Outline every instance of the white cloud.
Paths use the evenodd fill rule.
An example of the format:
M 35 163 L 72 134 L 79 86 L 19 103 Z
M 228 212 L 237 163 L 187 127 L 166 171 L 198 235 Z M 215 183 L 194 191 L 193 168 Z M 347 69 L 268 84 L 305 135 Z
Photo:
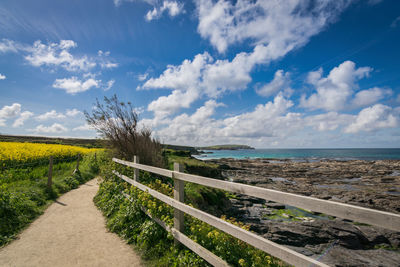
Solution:
M 110 61 L 108 57 L 110 56 L 110 51 L 102 52 L 104 51 L 100 50 L 98 52 L 98 60 L 101 67 L 101 68 L 105 69 L 109 69 L 118 67 L 118 64 L 114 62 Z
M 275 97 L 273 102 L 268 102 L 264 105 L 258 105 L 252 112 L 240 114 L 240 115 L 224 119 L 223 124 L 225 126 L 222 131 L 224 136 L 255 138 L 264 137 L 282 137 L 291 133 L 292 130 L 300 126 L 299 122 L 301 121 L 301 114 L 288 112 L 288 109 L 293 106 L 292 101 L 284 98 L 282 94 L 279 94 Z
M 279 70 L 275 72 L 274 77 L 272 81 L 264 85 L 260 88 L 256 90 L 257 94 L 267 97 L 275 94 L 282 90 L 284 90 L 290 88 L 290 73 L 288 72 L 285 73 L 283 70 Z
M 145 89 L 158 88 L 163 88 L 174 89 L 172 93 L 168 96 L 163 96 L 151 102 L 148 106 L 148 110 L 154 111 L 156 116 L 163 117 L 174 113 L 181 108 L 188 108 L 200 95 L 200 78 L 207 63 L 212 60 L 211 56 L 206 52 L 205 53 L 196 55 L 193 61 L 188 60 L 184 60 L 182 64 L 178 66 L 169 65 L 165 71 L 157 78 L 152 78 L 146 81 L 141 88 Z
M 14 53 L 18 52 L 19 48 L 20 48 L 18 44 L 11 40 L 7 39 L 2 39 L 0 42 L 0 53 L 14 52 Z
M 82 112 L 74 108 L 74 109 L 71 110 L 69 109 L 66 110 L 66 114 L 65 115 L 69 117 L 74 117 L 78 115 L 82 114 Z
M 257 45 L 251 53 L 241 52 L 234 57 L 232 61 L 226 60 L 217 60 L 211 64 L 207 64 L 204 70 L 202 81 L 202 87 L 206 94 L 212 97 L 216 97 L 222 93 L 229 91 L 236 91 L 246 89 L 247 86 L 252 80 L 250 73 L 256 65 L 265 63 L 268 59 L 268 48 L 262 45 Z
M 108 56 L 112 53 L 110 51 L 106 51 L 98 50 L 98 55 L 101 56 Z
M 316 115 L 312 115 L 305 118 L 305 125 L 313 127 L 315 130 L 322 131 L 332 131 L 337 129 L 338 127 L 348 125 L 352 122 L 353 122 L 356 116 L 347 114 L 340 114 L 336 112 L 330 112 L 328 113 L 320 114 Z
M 109 69 L 118 67 L 118 64 L 116 63 L 111 62 L 107 61 L 106 62 L 102 62 L 101 61 L 100 66 L 105 69 Z
M 25 111 L 20 114 L 19 118 L 16 119 L 13 124 L 13 127 L 18 127 L 23 126 L 25 121 L 30 118 L 34 115 L 33 113 L 28 111 Z
M 182 114 L 171 120 L 163 121 L 166 127 L 154 132 L 164 142 L 187 144 L 203 144 L 233 142 L 242 142 L 246 143 L 250 141 L 260 140 L 264 141 L 273 138 L 284 138 L 300 127 L 302 127 L 301 118 L 301 114 L 288 112 L 288 109 L 294 104 L 289 100 L 285 99 L 282 94 L 278 94 L 275 98 L 273 102 L 269 102 L 264 105 L 258 105 L 253 111 L 221 119 L 215 119 L 211 117 L 215 114 L 215 109 L 224 104 L 218 103 L 214 100 L 209 100 L 192 115 Z M 146 125 L 153 123 L 149 120 L 146 120 L 142 123 Z
M 67 109 L 65 113 L 66 114 L 60 113 L 59 114 L 56 110 L 52 110 L 43 114 L 36 116 L 36 118 L 35 119 L 39 121 L 54 120 L 59 120 L 64 119 L 68 117 L 74 117 L 83 113 L 75 108 L 72 109 Z
M 44 121 L 52 119 L 63 119 L 67 117 L 65 115 L 61 113 L 57 113 L 55 110 L 51 110 L 51 111 L 45 113 L 37 116 L 36 119 L 36 120 L 40 121 Z
M 145 109 L 142 105 L 141 107 L 137 107 L 133 108 L 133 110 L 136 114 L 140 115 L 141 114 L 145 111 Z
M 155 6 L 150 12 L 149 10 L 145 17 L 147 21 L 149 21 L 160 18 L 164 12 L 168 12 L 168 13 L 170 17 L 174 17 L 178 15 L 183 12 L 183 4 L 179 3 L 175 1 L 171 1 L 165 0 L 167 1 L 163 1 L 163 5 L 161 6 Z
M 178 66 L 168 65 L 166 70 L 157 78 L 151 78 L 145 82 L 141 88 L 145 89 L 158 88 L 168 88 L 180 90 L 185 90 L 189 86 L 197 85 L 199 83 L 199 79 L 207 63 L 213 61 L 212 57 L 206 52 L 205 53 L 196 55 L 192 61 L 187 59 L 183 61 L 181 65 Z
M 86 71 L 96 66 L 96 60 L 90 59 L 86 56 L 79 57 L 75 57 L 68 51 L 72 48 L 78 47 L 74 41 L 70 40 L 62 40 L 58 43 L 42 44 L 41 41 L 35 41 L 32 47 L 28 49 L 29 53 L 25 58 L 31 65 L 38 67 L 42 66 L 53 67 L 61 67 L 69 71 Z
M 162 118 L 169 115 L 176 113 L 180 108 L 189 108 L 191 104 L 199 97 L 199 91 L 192 89 L 184 92 L 178 90 L 174 90 L 170 95 L 166 96 L 162 96 L 155 100 L 151 102 L 148 106 L 148 111 L 153 111 L 156 117 Z
M 139 81 L 143 81 L 147 79 L 148 75 L 147 71 L 146 73 L 138 75 L 137 77 Z
M 140 2 L 138 1 L 144 2 L 150 5 L 153 5 L 154 6 L 158 4 L 159 0 L 113 0 L 114 4 L 117 6 L 121 5 L 124 2 Z
M 193 61 L 185 60 L 178 66 L 169 65 L 165 71 L 157 78 L 152 78 L 146 81 L 139 89 L 163 88 L 168 89 L 173 89 L 173 92 L 168 96 L 163 96 L 154 101 L 149 105 L 148 109 L 164 115 L 169 115 L 174 113 L 181 108 L 188 108 L 196 100 L 203 95 L 214 98 L 219 96 L 225 92 L 231 92 L 245 89 L 252 80 L 250 73 L 254 66 L 265 61 L 267 56 L 267 49 L 263 46 L 256 46 L 252 52 L 248 53 L 243 52 L 236 55 L 232 61 L 226 60 L 215 60 L 206 52 L 196 55 Z
M 115 6 L 119 6 L 124 2 L 132 2 L 141 1 L 139 0 L 113 0 L 113 1 L 115 5 Z M 150 3 L 155 2 L 155 0 L 142 0 L 145 2 Z
M 79 126 L 72 129 L 72 131 L 90 131 L 94 130 L 92 127 L 87 124 L 86 124 Z
M 5 106 L 1 109 L 0 110 L 0 119 L 7 119 L 15 117 L 19 115 L 21 111 L 21 104 L 17 103 L 14 103 L 10 106 Z
M 55 123 L 50 126 L 39 125 L 34 129 L 30 129 L 29 131 L 37 133 L 60 133 L 67 132 L 68 130 L 66 127 L 58 123 Z
M 52 43 L 44 44 L 39 40 L 35 41 L 32 46 L 6 39 L 2 39 L 0 42 L 0 53 L 13 52 L 23 52 L 24 57 L 32 66 L 39 67 L 45 66 L 50 68 L 61 67 L 68 71 L 87 71 L 99 65 L 103 69 L 115 68 L 119 65 L 110 58 L 110 52 L 108 51 L 104 52 L 100 49 L 96 57 L 88 57 L 87 55 L 79 56 L 75 56 L 70 53 L 70 50 L 77 47 L 77 43 L 72 40 L 62 40 L 58 43 Z
M 14 122 L 12 126 L 14 127 L 18 127 L 23 125 L 25 121 L 26 120 L 33 116 L 33 113 L 29 111 L 25 111 L 21 113 L 21 104 L 17 103 L 14 103 L 10 106 L 5 106 L 1 109 L 0 110 L 0 126 L 6 126 L 6 120 L 18 117 Z
M 199 21 L 198 30 L 201 36 L 210 40 L 211 44 L 216 47 L 219 52 L 225 52 L 229 45 L 249 39 L 255 44 L 262 44 L 267 45 L 269 50 L 277 57 L 282 56 L 292 49 L 302 46 L 308 41 L 310 37 L 318 33 L 330 22 L 349 5 L 351 1 L 339 0 L 315 1 L 294 0 L 278 1 L 265 1 L 261 0 L 251 1 L 239 0 L 233 3 L 230 1 L 220 0 L 216 2 L 212 0 L 196 0 L 197 9 Z
M 0 80 L 5 80 L 6 78 L 6 76 L 0 73 Z
M 370 5 L 375 5 L 380 3 L 384 0 L 369 0 L 368 3 Z
M 305 107 L 313 110 L 318 109 L 323 109 L 329 111 L 336 111 L 344 109 L 347 102 L 352 95 L 354 90 L 358 88 L 357 81 L 369 75 L 372 70 L 370 67 L 361 67 L 356 69 L 354 61 L 346 61 L 332 69 L 327 77 L 322 77 L 322 68 L 314 72 L 310 72 L 307 80 L 311 85 L 315 86 L 317 93 L 312 94 L 308 99 L 304 96 L 302 98 L 300 102 L 302 107 Z
M 223 105 L 220 103 L 218 103 L 214 100 L 209 100 L 201 107 L 197 109 L 195 113 L 190 116 L 184 113 L 176 117 L 172 120 L 163 121 L 162 124 L 168 124 L 168 127 L 166 127 L 155 133 L 159 136 L 171 142 L 181 142 L 185 143 L 196 142 L 203 142 L 210 138 L 211 136 L 216 137 L 216 131 L 218 131 L 219 124 L 209 117 L 214 114 L 217 107 Z M 157 124 L 157 122 L 146 120 L 141 121 L 141 125 L 151 125 Z
M 86 91 L 93 87 L 99 88 L 98 87 L 100 86 L 101 80 L 96 80 L 92 78 L 87 79 L 86 81 L 82 81 L 77 78 L 77 77 L 74 76 L 70 78 L 58 79 L 53 83 L 53 87 L 56 88 L 65 90 L 68 94 L 70 94 L 74 95 L 74 94 Z
M 110 79 L 107 83 L 105 88 L 103 89 L 106 91 L 107 91 L 112 88 L 113 84 L 114 86 L 115 81 L 113 78 L 111 81 Z
M 360 111 L 356 118 L 356 120 L 343 130 L 347 133 L 356 133 L 362 131 L 368 132 L 373 131 L 380 129 L 387 128 L 393 128 L 399 126 L 399 115 L 400 109 L 394 109 L 388 106 L 380 104 L 375 105 L 364 109 Z
M 113 0 L 114 4 L 118 7 L 119 6 L 124 2 L 144 2 L 152 6 L 153 10 L 148 11 L 145 17 L 146 20 L 149 21 L 160 18 L 164 12 L 168 12 L 168 13 L 170 17 L 174 17 L 182 13 L 183 13 L 183 8 L 184 4 L 174 0 L 162 0 L 164 1 L 158 0 Z
M 400 17 L 399 15 L 396 19 L 395 18 L 391 24 L 391 28 L 396 28 L 400 23 Z
M 384 89 L 376 87 L 370 89 L 357 92 L 357 93 L 352 101 L 352 106 L 357 107 L 362 107 L 370 105 L 375 103 L 381 100 L 387 96 L 388 96 L 392 95 L 392 91 L 389 89 Z

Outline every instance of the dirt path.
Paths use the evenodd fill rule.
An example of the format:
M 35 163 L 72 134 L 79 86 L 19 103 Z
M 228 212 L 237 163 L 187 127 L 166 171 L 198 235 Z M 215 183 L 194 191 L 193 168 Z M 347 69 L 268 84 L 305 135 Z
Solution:
M 107 231 L 105 227 L 105 221 L 101 213 L 94 205 L 92 200 L 98 189 L 97 179 L 93 179 L 80 187 L 67 193 L 61 197 L 46 210 L 45 213 L 29 226 L 20 236 L 20 238 L 4 248 L 0 249 L 0 266 L 121 266 L 142 266 L 139 256 L 135 254 L 133 250 L 116 235 Z

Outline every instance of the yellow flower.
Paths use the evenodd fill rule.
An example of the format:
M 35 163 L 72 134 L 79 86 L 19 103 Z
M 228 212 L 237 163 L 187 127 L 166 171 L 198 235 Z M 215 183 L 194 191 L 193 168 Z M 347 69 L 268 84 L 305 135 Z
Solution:
M 20 163 L 39 162 L 48 162 L 49 157 L 51 156 L 55 159 L 62 159 L 75 157 L 78 153 L 82 155 L 99 150 L 100 149 L 91 149 L 74 146 L 67 145 L 51 144 L 29 143 L 9 142 L 0 142 L 0 164 L 2 161 L 2 165 L 6 166 L 10 164 Z

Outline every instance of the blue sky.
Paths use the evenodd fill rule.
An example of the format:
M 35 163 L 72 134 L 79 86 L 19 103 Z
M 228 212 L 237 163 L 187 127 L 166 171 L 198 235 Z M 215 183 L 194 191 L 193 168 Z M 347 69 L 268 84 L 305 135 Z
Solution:
M 400 2 L 396 0 L 290 0 L 273 1 L 181 0 L 98 0 L 94 1 L 3 0 L 0 5 L 0 134 L 78 137 L 96 138 L 96 132 L 86 125 L 83 110 L 91 111 L 96 98 L 116 94 L 122 100 L 132 102 L 140 116 L 140 125 L 152 128 L 155 136 L 165 143 L 188 145 L 206 145 L 232 143 L 248 144 L 259 148 L 400 147 Z

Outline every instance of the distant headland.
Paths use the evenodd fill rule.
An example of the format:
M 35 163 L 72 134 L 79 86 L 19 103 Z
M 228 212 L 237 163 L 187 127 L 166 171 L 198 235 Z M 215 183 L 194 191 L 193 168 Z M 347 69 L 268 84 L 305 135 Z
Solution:
M 218 145 L 202 147 L 196 147 L 196 149 L 203 150 L 232 150 L 249 149 L 256 149 L 247 145 L 241 145 L 231 144 L 227 144 L 225 145 Z

